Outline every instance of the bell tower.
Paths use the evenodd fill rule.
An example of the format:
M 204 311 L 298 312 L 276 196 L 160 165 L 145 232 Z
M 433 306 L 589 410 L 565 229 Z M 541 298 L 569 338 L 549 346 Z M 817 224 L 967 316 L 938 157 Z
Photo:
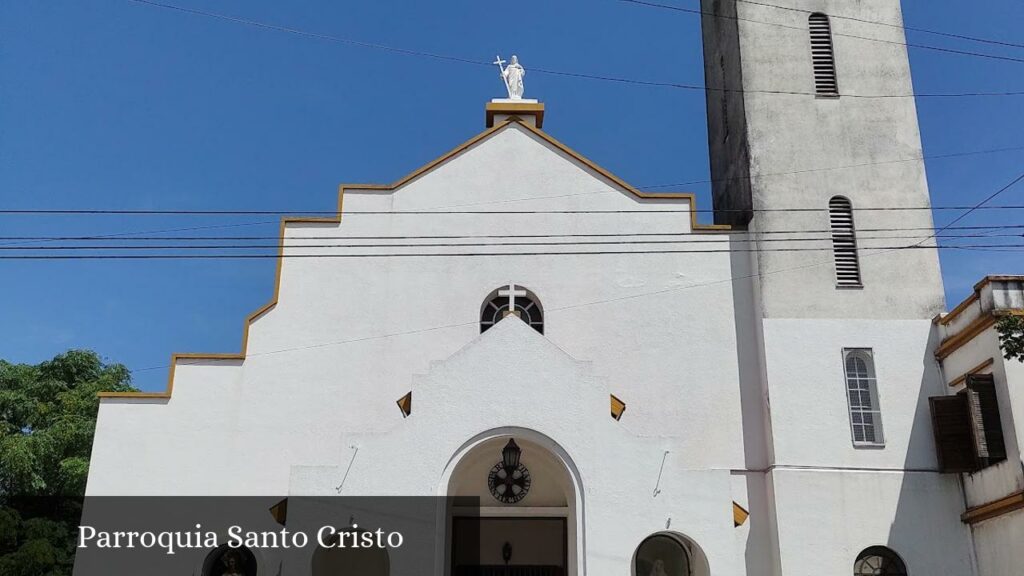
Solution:
M 772 0 L 771 5 L 735 0 L 702 0 L 708 124 L 715 222 L 750 227 L 754 271 L 764 318 L 931 318 L 943 309 L 944 299 L 936 249 L 885 250 L 912 244 L 932 245 L 930 204 L 899 0 L 865 0 L 855 3 L 832 0 Z
M 904 559 L 918 571 L 939 570 L 962 555 L 969 540 L 957 517 L 962 505 L 957 479 L 937 472 L 926 399 L 947 389 L 934 359 L 936 331 L 931 321 L 945 306 L 911 76 L 899 0 L 701 0 L 714 221 L 747 230 L 733 254 L 735 275 L 743 279 L 735 282 L 740 357 L 755 358 L 739 368 L 745 396 L 743 421 L 746 468 L 741 472 L 753 524 L 773 543 L 767 549 L 748 539 L 748 574 L 850 573 L 851 564 L 868 542 L 892 542 L 906 519 L 938 510 L 953 510 L 942 523 L 953 527 L 944 540 L 921 555 L 903 546 Z M 806 555 L 807 541 L 824 542 L 814 555 Z M 847 500 L 852 495 L 868 504 L 854 511 Z M 793 529 L 813 517 L 814 529 Z

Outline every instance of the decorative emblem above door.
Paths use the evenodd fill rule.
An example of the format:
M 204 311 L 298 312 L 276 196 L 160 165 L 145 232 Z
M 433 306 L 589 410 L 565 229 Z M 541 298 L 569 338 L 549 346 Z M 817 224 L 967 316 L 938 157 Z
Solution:
M 505 504 L 515 504 L 522 500 L 528 493 L 531 483 L 531 477 L 529 471 L 520 461 L 522 451 L 511 438 L 502 451 L 502 459 L 491 470 L 488 476 L 488 488 L 495 499 Z

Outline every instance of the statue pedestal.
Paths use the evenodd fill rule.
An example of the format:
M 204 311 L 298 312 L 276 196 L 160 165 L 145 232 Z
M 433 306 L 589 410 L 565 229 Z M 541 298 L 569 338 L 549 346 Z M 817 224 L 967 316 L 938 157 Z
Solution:
M 491 127 L 498 123 L 506 121 L 513 117 L 517 118 L 523 122 L 539 129 L 543 127 L 544 109 L 544 104 L 535 99 L 517 99 L 501 98 L 493 99 L 487 103 L 485 108 L 486 118 L 486 126 Z
M 517 103 L 532 104 L 536 104 L 540 101 L 536 99 L 526 99 L 498 98 L 494 98 L 489 101 L 495 104 L 512 104 Z

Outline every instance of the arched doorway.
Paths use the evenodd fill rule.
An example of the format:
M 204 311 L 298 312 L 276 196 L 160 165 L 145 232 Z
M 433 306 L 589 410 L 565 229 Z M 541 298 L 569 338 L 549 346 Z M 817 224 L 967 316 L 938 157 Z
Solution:
M 225 544 L 212 551 L 204 561 L 202 571 L 203 576 L 256 576 L 258 568 L 256 559 L 252 551 L 245 547 L 232 548 Z
M 448 496 L 474 497 L 480 500 L 479 517 L 475 510 L 461 512 L 457 507 L 452 513 L 448 555 L 451 573 L 460 576 L 487 576 L 494 574 L 513 576 L 575 576 L 582 573 L 580 548 L 578 541 L 581 523 L 581 507 L 578 474 L 565 452 L 547 437 L 532 431 L 520 429 L 504 429 L 482 435 L 465 445 L 450 463 L 445 484 Z

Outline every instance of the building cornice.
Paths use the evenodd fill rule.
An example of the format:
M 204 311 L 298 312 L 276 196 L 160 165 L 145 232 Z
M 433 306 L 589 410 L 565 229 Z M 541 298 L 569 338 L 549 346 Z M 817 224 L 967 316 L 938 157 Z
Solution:
M 965 345 L 994 324 L 996 320 L 996 315 L 990 313 L 978 317 L 959 332 L 943 340 L 935 352 L 935 357 L 940 361 L 946 358 L 961 347 Z

